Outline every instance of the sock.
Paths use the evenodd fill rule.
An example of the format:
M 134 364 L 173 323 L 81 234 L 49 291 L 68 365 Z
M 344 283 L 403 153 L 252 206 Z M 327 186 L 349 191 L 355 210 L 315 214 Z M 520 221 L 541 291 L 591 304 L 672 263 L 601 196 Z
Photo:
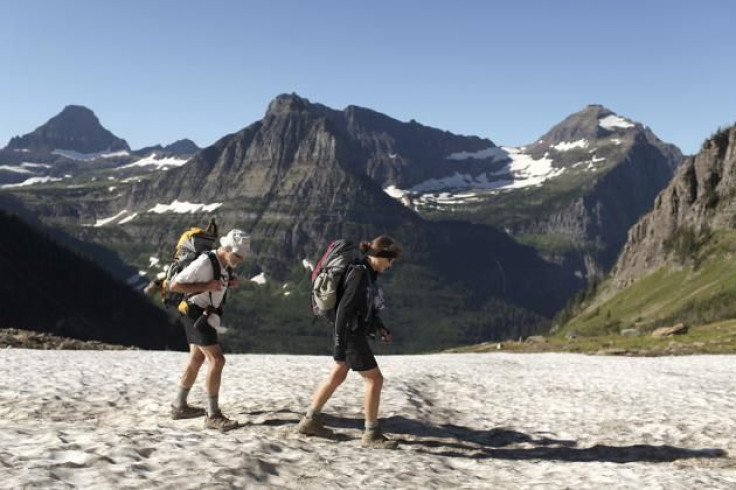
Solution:
M 174 402 L 174 406 L 177 408 L 184 408 L 187 404 L 187 398 L 191 388 L 187 388 L 180 386 L 178 391 L 177 396 Z
M 209 395 L 208 398 L 208 408 L 207 410 L 208 416 L 212 416 L 218 413 L 219 413 L 218 398 L 220 397 L 217 395 Z
M 320 413 L 320 410 L 316 410 L 310 407 L 307 411 L 306 413 L 306 417 L 309 418 L 314 418 L 315 414 L 317 417 Z
M 368 422 L 366 419 L 365 424 L 365 428 L 366 430 L 370 430 L 377 429 L 379 426 L 378 420 L 374 420 L 373 422 Z

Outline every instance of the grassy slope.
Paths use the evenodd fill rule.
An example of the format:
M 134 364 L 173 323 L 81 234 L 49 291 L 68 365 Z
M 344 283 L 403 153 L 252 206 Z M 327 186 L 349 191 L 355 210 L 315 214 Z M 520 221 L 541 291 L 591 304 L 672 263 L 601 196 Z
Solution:
M 686 265 L 662 267 L 601 304 L 594 303 L 556 331 L 555 335 L 540 342 L 490 342 L 451 350 L 451 352 L 478 352 L 501 351 L 528 352 L 573 352 L 630 355 L 672 355 L 704 353 L 711 354 L 736 353 L 736 281 L 736 231 L 721 231 L 712 235 L 709 240 L 688 250 Z M 689 326 L 688 334 L 664 338 L 653 338 L 650 332 L 659 326 L 669 326 L 681 322 Z M 637 336 L 622 336 L 619 331 L 633 328 L 641 333 Z M 604 284 L 599 289 L 604 290 L 608 285 Z
M 688 334 L 664 338 L 655 338 L 650 335 L 644 335 L 636 337 L 625 337 L 618 335 L 594 336 L 569 339 L 558 337 L 549 338 L 539 343 L 516 342 L 486 343 L 449 350 L 448 352 L 568 352 L 616 355 L 654 356 L 663 355 L 717 354 L 736 354 L 736 319 L 690 327 Z
M 560 329 L 560 334 L 574 331 L 582 335 L 618 334 L 622 328 L 637 328 L 646 332 L 659 326 L 681 322 L 696 325 L 736 317 L 736 270 L 736 231 L 715 233 L 708 242 L 692 253 L 686 265 L 678 267 L 666 266 L 645 277 L 638 280 L 631 286 L 599 305 L 587 308 Z

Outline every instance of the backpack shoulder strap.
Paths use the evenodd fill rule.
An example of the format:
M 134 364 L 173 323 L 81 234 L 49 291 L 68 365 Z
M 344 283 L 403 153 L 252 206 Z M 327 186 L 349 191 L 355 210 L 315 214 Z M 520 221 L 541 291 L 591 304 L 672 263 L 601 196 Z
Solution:
M 206 254 L 212 266 L 214 275 L 212 280 L 220 280 L 222 271 L 219 261 L 216 255 L 216 252 L 212 251 L 207 251 Z M 211 291 L 209 294 L 210 303 L 214 308 L 214 303 Z M 221 307 L 224 302 L 224 296 L 220 306 Z
M 338 303 L 341 298 L 346 286 L 347 279 L 351 272 L 356 271 L 358 274 L 357 270 L 362 269 L 359 273 L 362 274 L 367 271 L 364 265 L 360 263 L 356 262 L 352 262 L 347 266 L 343 275 L 341 276 L 337 286 L 338 298 Z
M 213 269 L 214 275 L 214 279 L 220 279 L 222 272 L 220 264 L 215 252 L 209 250 L 206 254 L 211 263 Z

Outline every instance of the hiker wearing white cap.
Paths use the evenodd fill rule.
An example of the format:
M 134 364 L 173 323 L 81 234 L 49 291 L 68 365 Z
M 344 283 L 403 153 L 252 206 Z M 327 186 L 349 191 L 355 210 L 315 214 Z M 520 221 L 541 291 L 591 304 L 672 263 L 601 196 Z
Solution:
M 190 346 L 190 357 L 181 379 L 178 395 L 172 407 L 172 419 L 192 418 L 205 415 L 204 409 L 187 405 L 186 399 L 203 362 L 207 358 L 208 366 L 205 384 L 208 395 L 208 407 L 206 411 L 205 427 L 225 431 L 237 428 L 239 424 L 223 415 L 219 408 L 218 399 L 222 373 L 225 361 L 216 330 L 220 323 L 223 302 L 228 289 L 237 286 L 237 279 L 231 270 L 250 255 L 250 237 L 241 230 L 234 229 L 220 239 L 220 246 L 214 251 L 203 253 L 179 273 L 175 277 L 170 286 L 171 291 L 186 294 L 186 301 L 181 304 L 179 309 L 184 314 L 182 318 L 188 342 Z

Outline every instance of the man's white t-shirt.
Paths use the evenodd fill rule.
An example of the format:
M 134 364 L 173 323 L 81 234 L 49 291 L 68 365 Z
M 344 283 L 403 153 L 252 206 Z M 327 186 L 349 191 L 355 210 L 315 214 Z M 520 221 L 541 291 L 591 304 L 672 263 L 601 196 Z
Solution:
M 192 262 L 188 266 L 175 276 L 174 281 L 182 284 L 199 283 L 205 283 L 214 280 L 214 272 L 212 264 L 206 253 L 203 253 Z M 202 308 L 212 305 L 216 308 L 220 306 L 226 293 L 230 278 L 227 271 L 226 267 L 220 263 L 221 269 L 221 274 L 220 279 L 222 283 L 223 287 L 221 291 L 205 292 L 191 296 L 188 301 Z M 208 316 L 208 323 L 215 328 L 220 326 L 220 315 L 213 313 Z

